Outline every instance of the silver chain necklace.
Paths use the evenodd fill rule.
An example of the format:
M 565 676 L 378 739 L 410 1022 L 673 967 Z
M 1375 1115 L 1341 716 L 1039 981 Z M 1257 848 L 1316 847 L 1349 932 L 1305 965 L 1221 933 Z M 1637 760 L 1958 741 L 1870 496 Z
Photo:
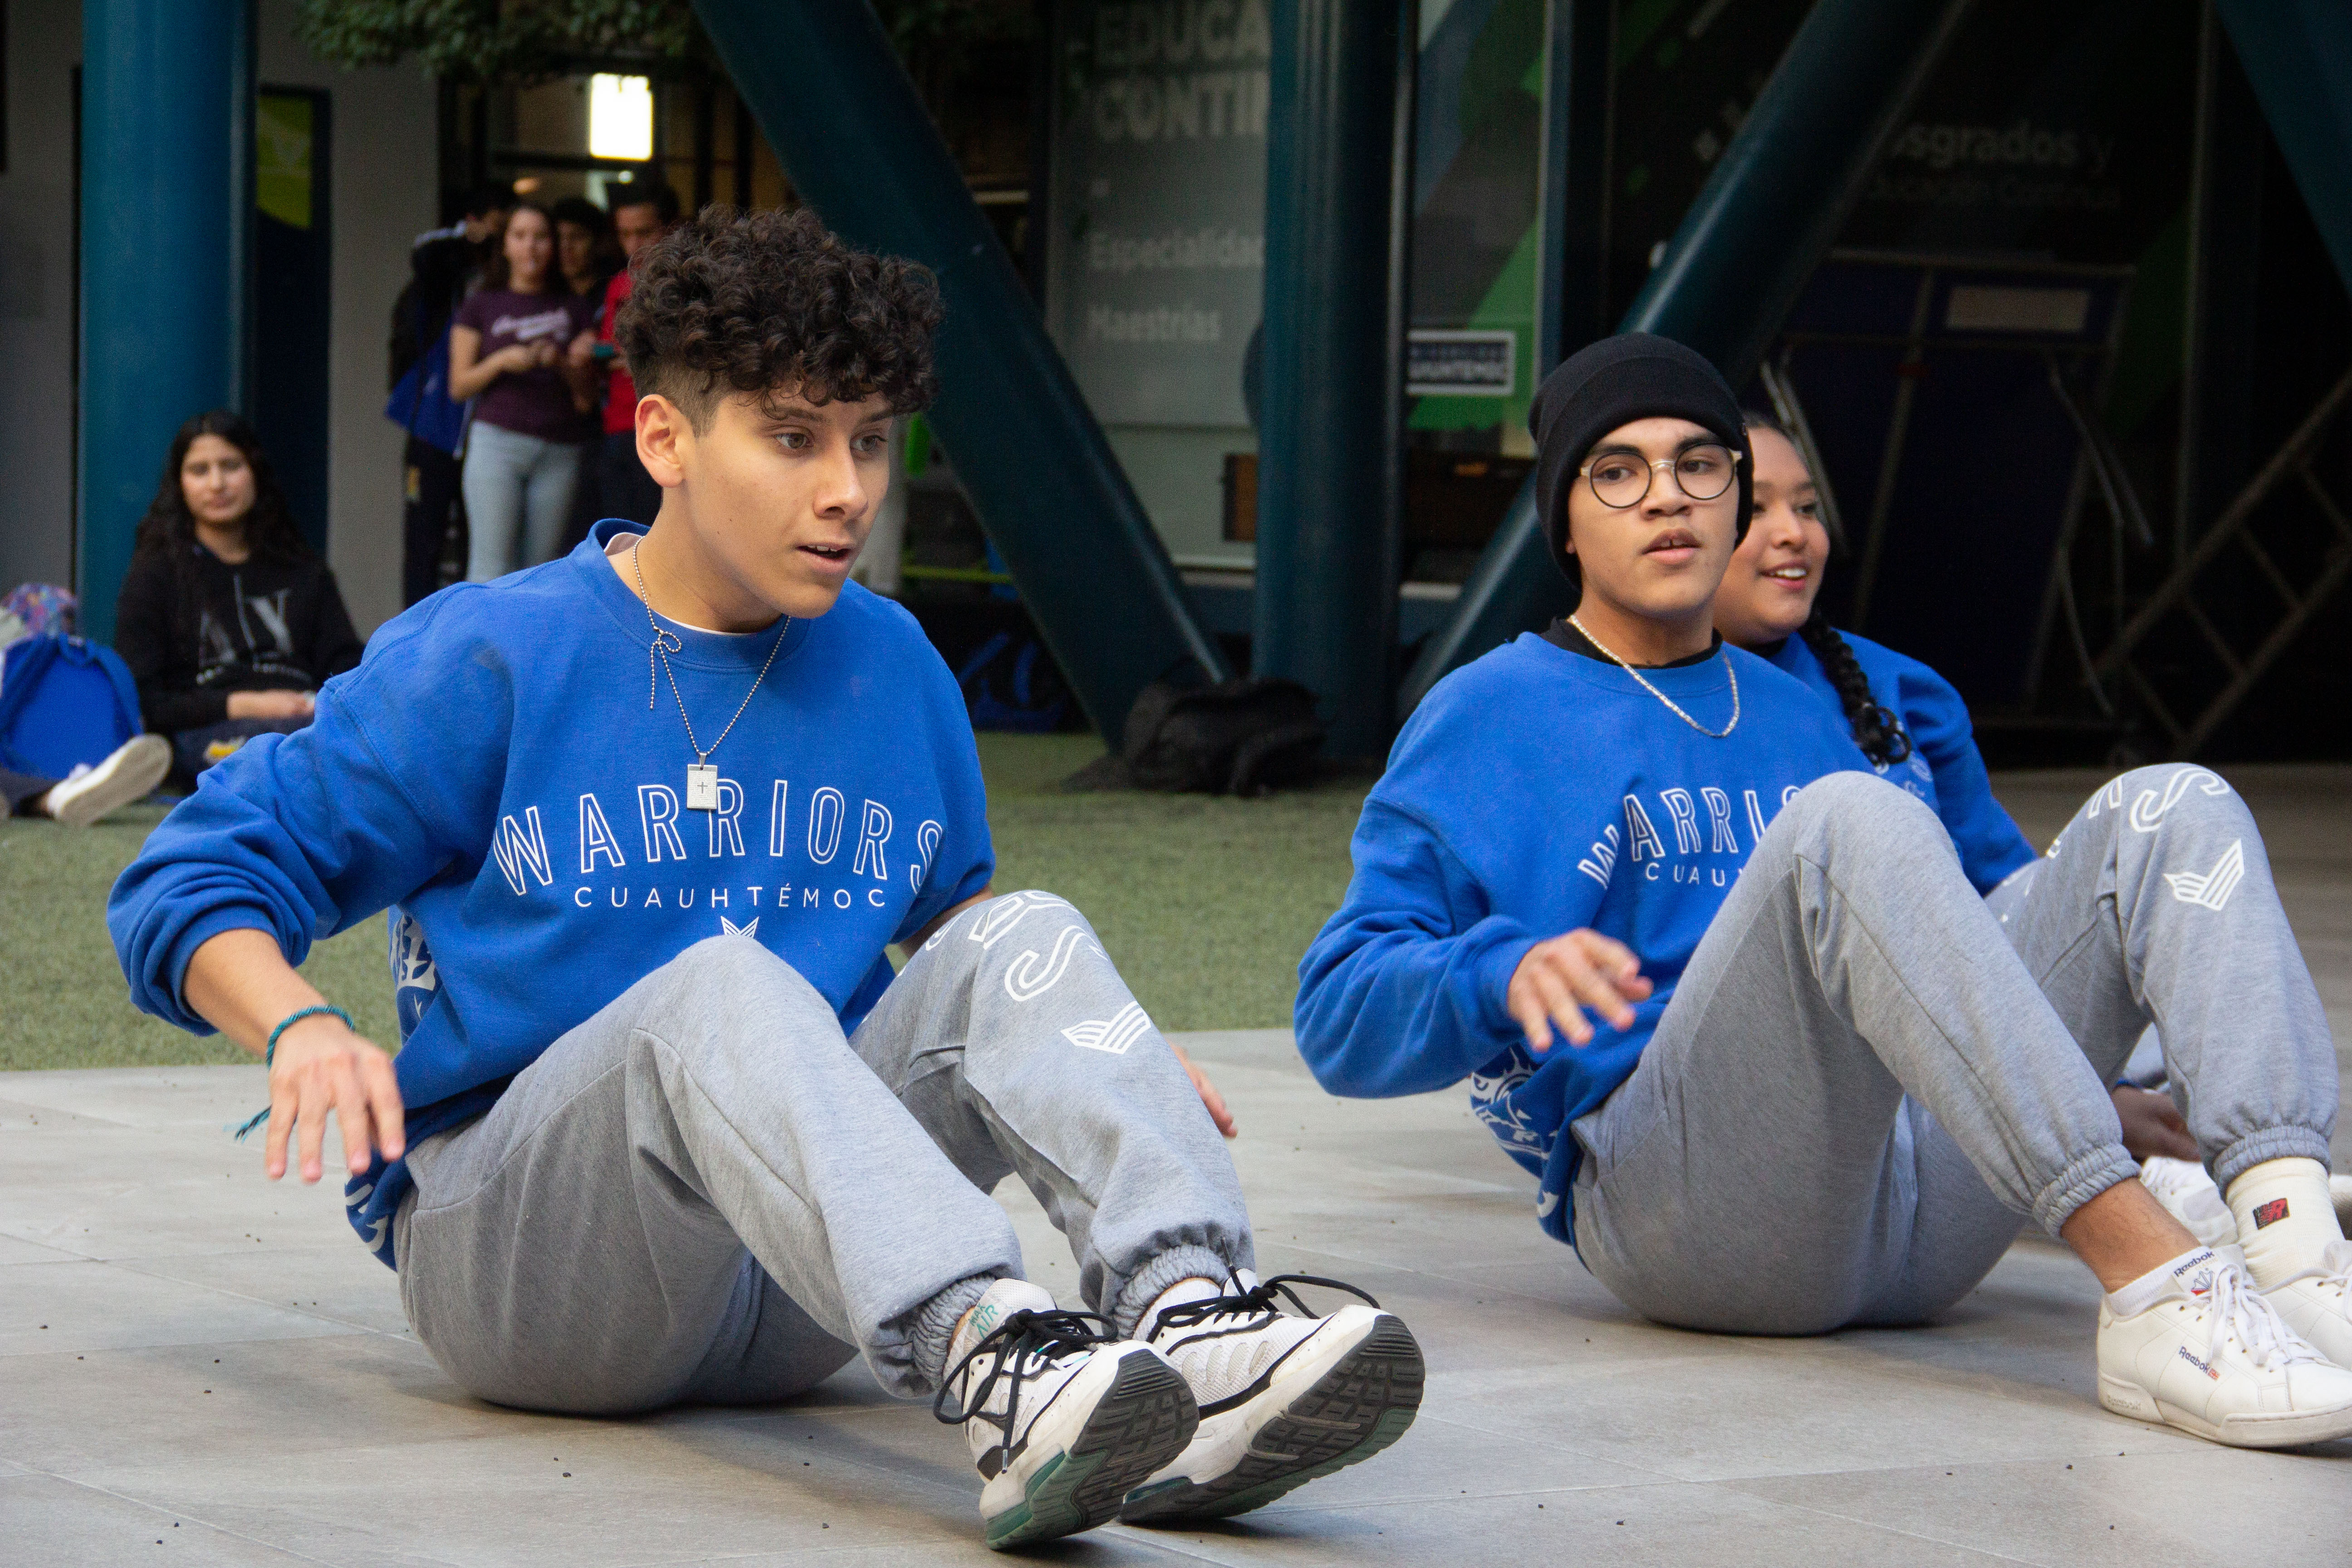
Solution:
M 1646 679 L 1638 669 L 1603 645 L 1602 646 L 1572 613 L 1567 618 L 1569 623 L 1598 650 L 1622 668 L 1649 693 L 1691 727 L 1711 739 L 1727 739 L 1736 728 L 1740 717 L 1740 700 L 1736 673 L 1727 653 L 1723 655 L 1722 661 L 1730 683 L 1734 709 L 1729 721 L 1721 731 L 1707 729 Z
M 657 658 L 662 674 L 667 676 L 697 761 L 688 766 L 685 804 L 691 810 L 716 811 L 720 807 L 718 769 L 707 762 L 731 731 L 762 681 L 791 626 L 792 616 L 785 616 L 760 672 L 737 710 L 710 748 L 700 748 L 669 663 L 668 653 L 684 649 L 682 640 L 660 625 L 652 609 L 642 570 L 638 546 L 630 548 L 631 563 L 653 633 L 648 653 L 649 710 L 655 707 L 657 689 L 654 668 Z

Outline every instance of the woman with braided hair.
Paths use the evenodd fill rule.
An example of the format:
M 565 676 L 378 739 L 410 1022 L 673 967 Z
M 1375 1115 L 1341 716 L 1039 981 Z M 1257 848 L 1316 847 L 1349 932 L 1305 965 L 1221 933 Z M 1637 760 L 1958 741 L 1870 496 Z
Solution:
M 1714 601 L 1714 625 L 1727 641 L 1758 654 L 1813 689 L 1847 720 L 1855 742 L 1881 776 L 1930 805 L 1949 832 L 1970 883 L 1986 895 L 2036 858 L 2033 848 L 1991 793 L 1987 769 L 1975 744 L 1967 706 L 1955 689 L 1927 665 L 1832 626 L 1816 603 L 1831 546 L 1813 478 L 1787 431 L 1769 416 L 1749 410 L 1742 414 L 1754 454 L 1750 523 Z
M 1737 550 L 1714 602 L 1714 625 L 1725 640 L 1755 653 L 1804 682 L 1847 720 L 1856 744 L 1879 773 L 1936 809 L 1972 883 L 2004 921 L 2024 894 L 2038 856 L 1994 796 L 1964 700 L 1949 683 L 1924 663 L 1833 626 L 1817 603 L 1832 542 L 1822 520 L 1816 482 L 1786 429 L 1769 415 L 1743 411 L 1754 460 L 1749 530 Z M 2151 1030 L 2134 1052 L 2126 1080 L 2111 1090 L 2128 1150 L 2142 1163 L 2146 1184 L 2193 1231 L 2208 1240 L 2229 1240 L 2235 1229 L 2181 1114 L 2167 1092 L 2161 1052 Z

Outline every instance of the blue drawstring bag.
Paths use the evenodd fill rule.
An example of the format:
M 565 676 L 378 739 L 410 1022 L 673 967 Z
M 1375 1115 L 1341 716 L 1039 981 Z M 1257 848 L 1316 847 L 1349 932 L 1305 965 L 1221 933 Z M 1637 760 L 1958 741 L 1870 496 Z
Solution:
M 0 675 L 0 767 L 37 777 L 66 779 L 78 764 L 96 765 L 143 730 L 133 679 L 122 660 L 113 650 L 76 637 L 27 637 L 9 646 Z
M 453 401 L 448 395 L 450 334 L 446 328 L 436 342 L 408 369 L 394 386 L 384 408 L 384 416 L 405 428 L 408 433 L 446 453 L 456 455 L 462 445 L 469 405 Z

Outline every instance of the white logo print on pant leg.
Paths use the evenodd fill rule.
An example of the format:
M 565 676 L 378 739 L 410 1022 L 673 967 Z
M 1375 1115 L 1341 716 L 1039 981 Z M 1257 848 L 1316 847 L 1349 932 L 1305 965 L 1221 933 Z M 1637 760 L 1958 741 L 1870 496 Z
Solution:
M 1115 1055 L 1124 1055 L 1153 1025 L 1139 1003 L 1130 1002 L 1110 1019 L 1084 1021 L 1063 1029 L 1060 1033 L 1074 1045 Z
M 2246 873 L 2242 840 L 2233 840 L 2211 869 L 2203 873 L 2165 873 L 2165 879 L 2177 900 L 2221 911 Z
M 1083 926 L 1076 925 L 1066 926 L 1055 939 L 1050 956 L 1042 959 L 1035 950 L 1024 951 L 1009 966 L 1004 976 L 1004 989 L 1014 1001 L 1025 1003 L 1053 988 L 1063 978 L 1080 946 L 1092 946 L 1098 953 L 1101 950 Z
M 2168 779 L 2160 797 L 2153 788 L 2141 792 L 2134 801 L 2129 813 L 2129 824 L 2137 833 L 2154 833 L 2165 816 L 2193 785 L 2209 796 L 2224 796 L 2230 793 L 2229 786 L 2214 773 L 2201 768 L 2182 768 Z

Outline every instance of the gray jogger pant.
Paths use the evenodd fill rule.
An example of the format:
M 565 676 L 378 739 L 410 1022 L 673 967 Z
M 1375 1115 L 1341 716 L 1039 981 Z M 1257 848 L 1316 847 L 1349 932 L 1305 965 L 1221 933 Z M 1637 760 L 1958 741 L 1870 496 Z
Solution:
M 2107 1090 L 2143 1029 L 2158 1027 L 2182 1112 L 2223 1184 L 2252 1163 L 2290 1154 L 2326 1160 L 2336 1100 L 2336 1058 L 2323 1012 L 2277 900 L 2258 832 L 2239 797 L 2206 770 L 2170 765 L 2123 774 L 2091 798 L 2044 858 L 1981 901 L 1966 882 L 1940 824 L 1923 804 L 1866 774 L 1838 774 L 1801 791 L 1770 826 L 1692 959 L 1636 1070 L 1608 1101 L 1573 1126 L 1585 1154 L 1574 1192 L 1578 1250 L 1597 1277 L 1632 1308 L 1662 1321 L 1731 1331 L 1804 1334 L 1851 1324 L 1918 1321 L 1946 1310 L 1991 1269 L 2029 1214 L 2053 1234 L 2087 1199 L 2134 1173 Z
M 1176 1279 L 1252 1265 L 1251 1239 L 1234 1167 L 1189 1079 L 1073 906 L 1048 894 L 1010 893 L 959 915 L 915 955 L 850 1040 L 830 1007 L 792 967 L 744 936 L 718 936 L 688 950 L 549 1047 L 480 1120 L 423 1143 L 408 1156 L 416 1189 L 394 1220 L 404 1305 L 419 1336 L 456 1382 L 497 1404 L 582 1414 L 623 1414 L 676 1403 L 770 1404 L 808 1388 L 861 1352 L 886 1389 L 910 1396 L 935 1386 L 951 1324 L 993 1278 L 1021 1276 L 1017 1238 L 988 1190 L 1016 1170 L 1069 1238 L 1088 1303 L 1122 1324 Z

